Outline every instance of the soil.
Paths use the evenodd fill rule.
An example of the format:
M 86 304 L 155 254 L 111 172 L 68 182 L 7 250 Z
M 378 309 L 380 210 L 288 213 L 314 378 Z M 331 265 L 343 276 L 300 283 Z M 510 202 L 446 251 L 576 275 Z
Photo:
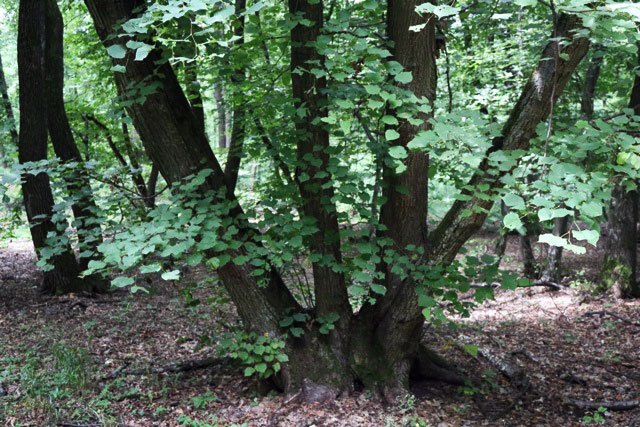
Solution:
M 215 344 L 238 320 L 220 287 L 201 269 L 192 270 L 178 283 L 155 280 L 145 285 L 153 292 L 132 294 L 124 290 L 97 297 L 78 295 L 47 297 L 36 292 L 41 274 L 34 265 L 33 249 L 28 242 L 16 241 L 0 251 L 0 425 L 121 426 L 227 425 L 270 426 L 565 426 L 596 424 L 615 426 L 640 426 L 640 408 L 624 411 L 582 410 L 571 404 L 572 400 L 614 402 L 640 399 L 640 301 L 618 300 L 591 292 L 601 257 L 601 249 L 591 248 L 585 256 L 565 255 L 563 289 L 556 292 L 544 287 L 496 291 L 495 299 L 480 304 L 468 318 L 452 317 L 457 326 L 425 327 L 424 342 L 456 364 L 472 381 L 465 388 L 434 382 L 414 383 L 412 396 L 400 402 L 385 402 L 366 389 L 324 404 L 305 405 L 291 396 L 266 391 L 254 379 L 244 377 L 242 368 L 225 363 L 186 372 L 129 373 L 137 370 L 164 369 L 176 363 L 218 357 Z M 511 239 L 502 267 L 516 271 L 521 268 L 516 241 Z M 471 245 L 480 253 L 490 246 L 491 236 L 482 236 Z M 508 378 L 499 366 L 513 368 L 516 374 Z

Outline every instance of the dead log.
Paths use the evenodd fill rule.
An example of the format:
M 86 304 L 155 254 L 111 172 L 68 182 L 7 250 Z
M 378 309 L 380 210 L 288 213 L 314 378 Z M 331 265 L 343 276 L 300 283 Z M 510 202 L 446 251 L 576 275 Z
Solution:
M 589 401 L 569 399 L 566 401 L 569 405 L 585 410 L 598 410 L 598 408 L 603 407 L 608 410 L 615 411 L 625 411 L 634 409 L 640 405 L 640 400 L 616 401 Z
M 603 316 L 607 315 L 617 319 L 623 322 L 631 325 L 640 327 L 640 322 L 636 322 L 630 319 L 621 316 L 613 312 L 604 310 L 600 310 L 602 311 L 593 311 L 583 314 L 583 317 L 597 316 Z
M 214 366 L 229 366 L 233 360 L 225 356 L 218 358 L 212 358 L 190 361 L 184 361 L 173 364 L 160 367 L 152 367 L 130 370 L 118 369 L 102 377 L 102 380 L 108 380 L 119 376 L 136 375 L 145 375 L 163 373 L 169 373 L 184 372 L 202 369 Z

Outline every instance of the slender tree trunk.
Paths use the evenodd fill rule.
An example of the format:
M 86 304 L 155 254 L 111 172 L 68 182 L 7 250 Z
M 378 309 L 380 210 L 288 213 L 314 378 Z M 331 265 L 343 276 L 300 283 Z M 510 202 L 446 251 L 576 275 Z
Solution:
M 622 179 L 618 178 L 614 184 L 609 212 L 609 230 L 605 246 L 605 254 L 600 274 L 601 285 L 607 289 L 612 288 L 616 297 L 640 297 L 640 286 L 637 280 L 637 244 L 638 200 L 638 189 L 629 190 Z M 635 115 L 640 115 L 640 77 L 636 73 L 630 97 L 629 108 L 633 110 Z M 640 52 L 636 61 L 640 67 Z M 638 186 L 636 182 L 631 186 Z
M 547 264 L 544 271 L 541 276 L 540 280 L 546 282 L 552 282 L 556 283 L 560 281 L 560 271 L 563 249 L 562 247 L 550 246 L 547 253 Z M 554 225 L 553 234 L 556 236 L 563 236 L 567 233 L 568 229 L 570 216 L 566 216 L 559 218 L 554 219 Z
M 47 111 L 47 125 L 55 153 L 64 163 L 75 162 L 79 164 L 65 176 L 65 182 L 69 193 L 72 198 L 72 209 L 75 219 L 81 257 L 79 264 L 82 269 L 87 269 L 89 260 L 94 260 L 99 258 L 97 247 L 103 240 L 97 206 L 94 199 L 87 172 L 84 168 L 84 162 L 74 139 L 68 120 L 65 108 L 63 90 L 64 85 L 63 44 L 63 19 L 57 4 L 56 0 L 46 0 L 46 6 L 45 78 Z M 94 291 L 105 291 L 107 286 L 105 282 L 95 279 L 96 286 Z
M 46 99 L 45 78 L 45 37 L 46 3 L 40 0 L 21 0 L 19 8 L 18 37 L 18 68 L 20 89 L 20 129 L 18 150 L 20 164 L 47 160 L 47 106 L 42 101 Z M 39 257 L 46 246 L 47 235 L 51 233 L 56 234 L 56 225 L 51 221 L 54 202 L 48 176 L 44 171 L 36 175 L 24 173 L 22 188 L 26 212 L 35 249 Z M 41 288 L 42 292 L 52 294 L 84 291 L 90 289 L 78 276 L 80 270 L 69 244 L 57 247 L 61 252 L 48 261 L 54 268 L 44 272 L 44 280 Z
M 2 109 L 4 113 L 4 121 L 8 130 L 10 138 L 10 141 L 13 147 L 18 147 L 18 133 L 14 114 L 8 92 L 8 87 L 5 76 L 1 56 L 0 58 L 0 101 L 2 104 Z M 5 155 L 6 150 L 0 142 L 0 164 L 5 165 L 8 163 Z
M 552 107 L 560 96 L 571 75 L 590 47 L 588 38 L 575 36 L 575 31 L 581 29 L 581 22 L 579 16 L 561 14 L 558 19 L 553 39 L 543 50 L 541 60 L 528 81 L 502 130 L 501 136 L 494 138 L 492 146 L 487 152 L 480 165 L 479 169 L 469 181 L 469 185 L 473 187 L 480 183 L 488 184 L 494 192 L 503 186 L 500 180 L 508 171 L 503 171 L 494 175 L 486 175 L 491 154 L 500 150 L 527 150 L 531 139 L 535 134 L 536 126 L 548 117 Z M 493 204 L 493 200 L 480 199 L 465 189 L 464 194 L 470 196 L 469 200 L 457 200 L 430 236 L 430 262 L 434 264 L 449 264 L 462 246 L 483 224 Z M 470 216 L 462 215 L 463 212 L 472 212 Z M 570 42 L 560 44 L 561 39 Z
M 592 51 L 592 57 L 586 73 L 581 101 L 581 114 L 588 120 L 592 119 L 594 112 L 594 106 L 595 92 L 600 73 L 603 57 L 603 52 L 599 49 L 601 48 L 598 44 Z
M 214 98 L 216 105 L 216 110 L 218 118 L 217 132 L 218 134 L 218 148 L 226 148 L 227 146 L 226 136 L 227 132 L 226 110 L 224 102 L 223 93 L 222 87 L 219 82 L 214 82 Z
M 242 85 L 245 79 L 245 69 L 244 65 L 235 65 L 233 71 L 232 78 L 234 97 L 233 116 L 231 136 L 224 173 L 226 181 L 230 191 L 235 191 L 243 151 L 245 131 L 245 104 L 238 98 L 242 98 Z M 235 9 L 237 17 L 237 25 L 234 29 L 234 35 L 237 39 L 233 46 L 239 56 L 243 55 L 245 18 L 243 13 L 246 8 L 246 0 L 235 0 Z M 245 58 L 239 58 L 240 64 Z

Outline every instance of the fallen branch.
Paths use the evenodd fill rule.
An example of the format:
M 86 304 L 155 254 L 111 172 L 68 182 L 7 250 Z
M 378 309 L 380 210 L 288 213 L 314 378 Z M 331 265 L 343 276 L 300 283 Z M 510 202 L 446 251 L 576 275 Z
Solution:
M 517 366 L 511 364 L 488 348 L 477 346 L 477 351 L 478 355 L 482 356 L 494 366 L 506 377 L 510 380 L 522 374 L 522 370 Z M 471 338 L 463 335 L 459 338 L 462 345 L 458 345 L 464 349 L 464 345 L 468 345 L 473 344 Z
M 161 367 L 152 367 L 133 370 L 128 370 L 118 369 L 109 374 L 105 375 L 101 380 L 108 380 L 119 376 L 136 375 L 145 375 L 163 373 L 170 373 L 183 372 L 207 368 L 212 366 L 221 365 L 229 365 L 232 360 L 226 357 L 220 358 L 210 358 L 192 361 L 185 361 Z
M 640 327 L 640 322 L 636 322 L 630 319 L 621 316 L 613 312 L 609 311 L 601 310 L 603 311 L 594 311 L 583 314 L 583 317 L 588 317 L 597 315 L 602 316 L 608 315 L 619 320 L 632 325 Z
M 636 400 L 622 401 L 587 401 L 568 399 L 567 402 L 569 405 L 574 406 L 580 409 L 587 410 L 596 410 L 601 407 L 605 408 L 612 411 L 623 411 L 635 409 L 636 407 L 640 406 L 640 401 Z

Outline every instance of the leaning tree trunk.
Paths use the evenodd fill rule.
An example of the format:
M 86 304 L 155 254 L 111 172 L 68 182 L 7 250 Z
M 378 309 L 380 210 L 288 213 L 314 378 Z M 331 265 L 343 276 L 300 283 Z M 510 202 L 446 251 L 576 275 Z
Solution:
M 19 101 L 20 109 L 19 160 L 21 164 L 46 160 L 47 156 L 47 106 L 42 102 L 46 97 L 44 60 L 46 3 L 39 0 L 21 0 L 19 8 L 18 37 L 18 69 L 20 89 Z M 52 221 L 53 208 L 54 202 L 48 176 L 44 171 L 35 175 L 24 172 L 22 187 L 24 202 L 34 246 L 39 256 L 47 244 L 48 233 L 56 234 L 56 226 Z M 41 288 L 42 292 L 52 294 L 84 291 L 90 289 L 86 282 L 78 278 L 80 270 L 69 244 L 56 248 L 62 251 L 48 261 L 54 267 L 44 272 L 44 280 Z
M 80 268 L 86 269 L 90 260 L 99 259 L 98 246 L 103 240 L 98 211 L 90 184 L 88 174 L 84 167 L 84 163 L 73 136 L 68 120 L 64 103 L 64 88 L 63 18 L 55 0 L 46 0 L 46 7 L 45 76 L 47 124 L 52 143 L 56 154 L 64 163 L 78 163 L 65 174 L 65 183 L 72 200 L 72 209 L 75 219 L 75 225 L 78 235 L 78 246 L 80 250 Z M 94 291 L 105 291 L 107 287 L 106 282 L 94 278 L 90 281 L 95 283 Z
M 609 229 L 603 263 L 600 273 L 600 284 L 607 289 L 612 288 L 616 297 L 640 297 L 640 287 L 636 279 L 637 267 L 637 245 L 638 199 L 638 189 L 629 190 L 622 179 L 618 178 L 614 185 L 609 213 Z M 636 116 L 640 115 L 640 77 L 636 73 L 630 97 L 629 108 L 633 110 Z M 637 61 L 640 66 L 640 52 Z M 632 184 L 637 186 L 637 182 Z
M 1 57 L 0 58 L 0 103 L 2 103 L 2 109 L 4 113 L 4 121 L 8 130 L 10 138 L 10 141 L 13 147 L 18 147 L 18 136 L 15 118 L 8 93 L 8 89 Z M 5 154 L 6 150 L 0 141 L 0 164 L 4 165 L 8 164 Z

